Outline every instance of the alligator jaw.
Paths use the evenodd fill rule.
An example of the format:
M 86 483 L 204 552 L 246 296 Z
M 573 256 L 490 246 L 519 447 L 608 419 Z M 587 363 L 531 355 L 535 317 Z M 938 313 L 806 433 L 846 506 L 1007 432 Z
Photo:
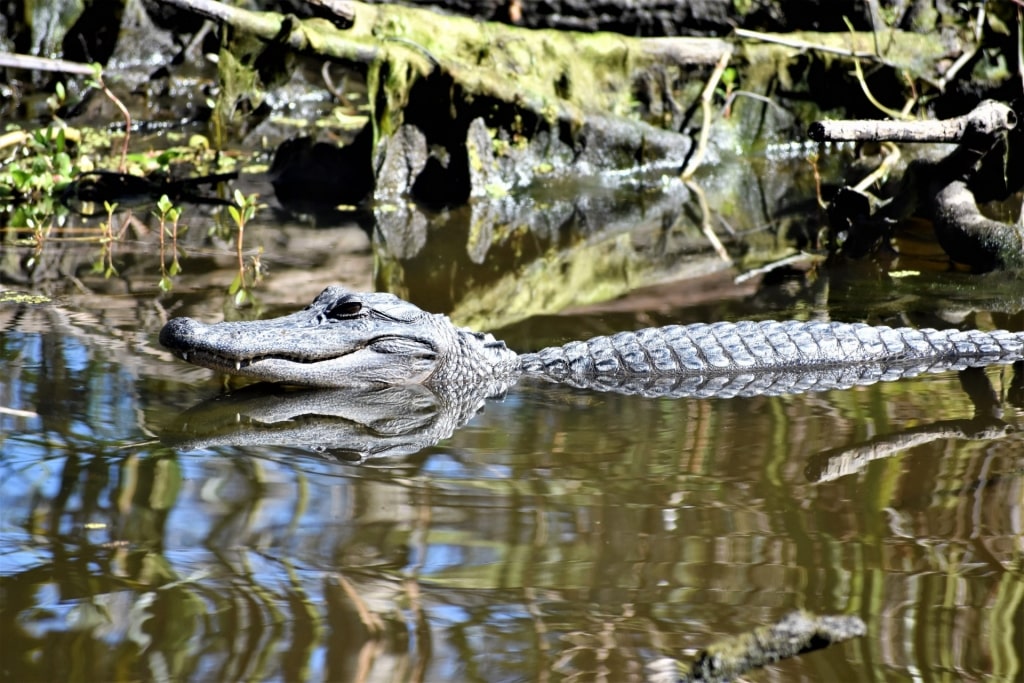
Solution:
M 268 355 L 254 358 L 234 358 L 201 349 L 171 351 L 181 359 L 196 365 L 216 371 L 268 381 L 324 387 L 341 386 L 367 386 L 387 384 L 421 384 L 432 373 L 434 353 L 426 347 L 414 357 L 409 355 L 398 358 L 380 350 L 380 343 L 385 344 L 389 340 L 376 340 L 365 347 L 332 357 L 306 358 Z

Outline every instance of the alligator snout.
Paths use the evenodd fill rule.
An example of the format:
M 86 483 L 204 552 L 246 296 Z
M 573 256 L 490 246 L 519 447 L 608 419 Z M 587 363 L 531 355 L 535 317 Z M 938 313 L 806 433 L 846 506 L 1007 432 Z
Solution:
M 159 336 L 159 343 L 169 350 L 180 353 L 188 350 L 191 346 L 190 342 L 204 325 L 191 318 L 185 317 L 178 317 L 170 320 L 162 329 Z

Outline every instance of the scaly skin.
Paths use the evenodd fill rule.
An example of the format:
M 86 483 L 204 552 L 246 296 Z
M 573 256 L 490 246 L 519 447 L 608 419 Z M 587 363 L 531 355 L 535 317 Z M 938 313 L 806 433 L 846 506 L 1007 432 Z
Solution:
M 524 374 L 583 388 L 651 396 L 688 396 L 723 397 L 791 393 L 843 388 L 912 376 L 917 374 L 1021 360 L 1024 349 L 1024 333 L 895 328 L 862 324 L 785 321 L 673 325 L 599 337 L 519 356 Z
M 501 394 L 523 375 L 595 390 L 655 396 L 721 396 L 790 393 L 848 387 L 927 372 L 1018 361 L 1024 357 L 1024 333 L 895 328 L 857 324 L 786 321 L 674 325 L 599 337 L 519 356 L 491 336 L 456 327 L 445 316 L 426 312 L 390 294 L 352 292 L 342 287 L 328 287 L 304 310 L 272 320 L 207 325 L 188 318 L 173 318 L 160 333 L 160 342 L 184 360 L 211 369 L 268 381 L 320 387 L 336 387 L 422 384 L 451 396 Z

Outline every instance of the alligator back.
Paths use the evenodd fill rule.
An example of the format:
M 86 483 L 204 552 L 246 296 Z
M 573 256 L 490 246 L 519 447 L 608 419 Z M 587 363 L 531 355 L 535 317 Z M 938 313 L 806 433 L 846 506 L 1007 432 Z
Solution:
M 830 322 L 769 321 L 675 325 L 599 337 L 520 356 L 524 375 L 591 389 L 652 396 L 722 396 L 787 393 L 844 388 L 928 372 L 1017 361 L 1024 357 L 1024 333 L 899 328 Z

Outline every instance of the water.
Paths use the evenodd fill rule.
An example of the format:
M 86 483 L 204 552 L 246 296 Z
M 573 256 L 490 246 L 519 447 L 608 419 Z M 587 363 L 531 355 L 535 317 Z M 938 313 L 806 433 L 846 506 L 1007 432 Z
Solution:
M 774 621 L 794 608 L 861 616 L 868 636 L 749 673 L 748 680 L 823 681 L 1020 680 L 1024 671 L 1024 438 L 1016 429 L 1024 416 L 1020 367 L 942 374 L 840 392 L 725 400 L 664 400 L 598 394 L 539 384 L 521 384 L 449 435 L 415 446 L 408 455 L 355 462 L 353 443 L 401 443 L 433 418 L 428 402 L 371 415 L 351 407 L 343 418 L 297 417 L 268 427 L 244 415 L 249 406 L 220 399 L 215 442 L 182 441 L 180 413 L 223 393 L 221 380 L 171 358 L 155 344 L 161 319 L 152 291 L 68 296 L 52 307 L 0 306 L 0 499 L 0 636 L 4 680 L 422 680 L 426 681 L 643 680 L 658 658 L 689 659 L 714 640 Z M 976 322 L 1010 324 L 998 304 L 1014 309 L 1013 281 L 925 273 L 912 281 L 882 284 L 853 275 L 792 295 L 792 283 L 764 289 L 758 297 L 699 295 L 666 306 L 661 296 L 560 316 L 536 316 L 500 331 L 513 348 L 524 349 L 614 329 L 702 319 L 831 315 L 839 319 L 980 309 Z M 187 302 L 173 313 L 219 319 L 223 290 L 212 285 L 163 298 Z M 267 287 L 264 314 L 282 313 L 306 302 L 294 288 Z M 310 278 L 302 285 L 311 291 L 330 282 Z M 313 428 L 319 437 L 304 445 L 301 434 Z M 214 415 L 208 403 L 191 415 Z

